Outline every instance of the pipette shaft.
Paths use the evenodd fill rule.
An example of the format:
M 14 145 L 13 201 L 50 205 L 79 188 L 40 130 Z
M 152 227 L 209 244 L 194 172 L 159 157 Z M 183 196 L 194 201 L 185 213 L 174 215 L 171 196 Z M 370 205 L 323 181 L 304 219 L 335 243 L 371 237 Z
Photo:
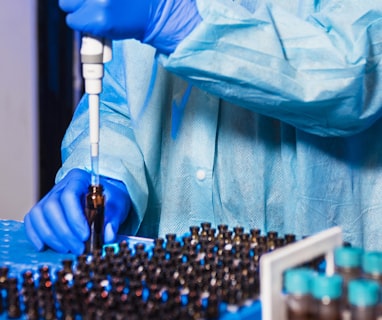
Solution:
M 99 106 L 100 102 L 99 95 L 102 91 L 102 80 L 104 72 L 104 63 L 111 59 L 111 46 L 104 43 L 102 39 L 89 36 L 82 36 L 81 57 L 83 75 L 85 82 L 85 91 L 88 95 L 89 111 L 90 150 L 91 168 L 91 184 L 96 186 L 99 185 L 99 129 L 100 125 L 99 118 Z
M 95 94 L 90 94 L 88 98 L 89 100 L 89 119 L 90 141 L 91 168 L 91 184 L 96 186 L 99 185 L 99 95 Z

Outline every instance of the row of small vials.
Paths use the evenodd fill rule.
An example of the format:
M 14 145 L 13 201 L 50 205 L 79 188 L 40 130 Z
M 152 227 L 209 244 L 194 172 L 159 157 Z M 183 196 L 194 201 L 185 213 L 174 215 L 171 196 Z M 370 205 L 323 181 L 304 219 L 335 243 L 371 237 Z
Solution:
M 341 320 L 382 320 L 382 252 L 372 251 L 366 251 L 360 248 L 348 246 L 334 248 L 334 256 L 335 272 L 331 276 L 305 266 L 300 266 L 286 270 L 283 278 L 288 320 L 306 320 L 310 319 Z

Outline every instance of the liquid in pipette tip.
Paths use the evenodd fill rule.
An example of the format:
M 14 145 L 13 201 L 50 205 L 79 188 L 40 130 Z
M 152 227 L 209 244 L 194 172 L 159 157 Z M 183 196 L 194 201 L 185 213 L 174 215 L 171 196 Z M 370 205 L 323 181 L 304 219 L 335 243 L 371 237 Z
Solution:
M 91 156 L 91 185 L 96 186 L 97 186 L 100 184 L 99 177 L 99 157 L 97 156 Z

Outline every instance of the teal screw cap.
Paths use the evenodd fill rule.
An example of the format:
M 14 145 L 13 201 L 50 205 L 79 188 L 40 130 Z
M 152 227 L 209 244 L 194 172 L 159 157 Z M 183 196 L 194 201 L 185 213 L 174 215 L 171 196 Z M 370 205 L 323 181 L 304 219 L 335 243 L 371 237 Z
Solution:
M 327 298 L 332 299 L 338 299 L 342 294 L 342 289 L 343 279 L 340 275 L 336 274 L 332 275 L 333 276 L 328 276 L 324 274 L 320 274 L 312 278 L 312 295 L 317 299 Z
M 358 279 L 354 280 L 351 280 L 348 285 L 348 297 L 349 303 L 355 306 L 365 307 L 370 306 L 376 305 L 378 301 L 379 289 L 379 285 L 375 281 L 364 279 Z
M 350 268 L 354 268 L 361 267 L 362 263 L 363 248 L 353 247 L 337 247 L 334 251 L 334 261 L 335 265 L 339 267 Z
M 296 294 L 301 295 L 310 294 L 311 290 L 311 283 L 314 272 L 313 270 L 306 268 L 293 268 L 295 269 L 290 269 L 285 272 L 284 283 L 286 292 L 292 294 Z
M 375 274 L 379 275 L 382 274 L 382 252 L 372 251 L 368 252 L 367 252 L 363 255 L 362 262 L 362 268 L 365 273 L 370 274 Z

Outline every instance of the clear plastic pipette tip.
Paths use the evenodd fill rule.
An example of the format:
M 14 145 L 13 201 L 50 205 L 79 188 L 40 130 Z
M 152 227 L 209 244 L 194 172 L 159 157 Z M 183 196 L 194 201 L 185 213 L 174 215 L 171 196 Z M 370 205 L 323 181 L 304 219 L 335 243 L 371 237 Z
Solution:
M 91 156 L 91 184 L 95 186 L 98 186 L 100 183 L 98 167 L 99 165 L 99 157 L 97 156 Z
M 99 185 L 99 125 L 99 94 L 89 94 L 89 125 L 90 145 L 91 167 L 91 181 L 92 185 Z

